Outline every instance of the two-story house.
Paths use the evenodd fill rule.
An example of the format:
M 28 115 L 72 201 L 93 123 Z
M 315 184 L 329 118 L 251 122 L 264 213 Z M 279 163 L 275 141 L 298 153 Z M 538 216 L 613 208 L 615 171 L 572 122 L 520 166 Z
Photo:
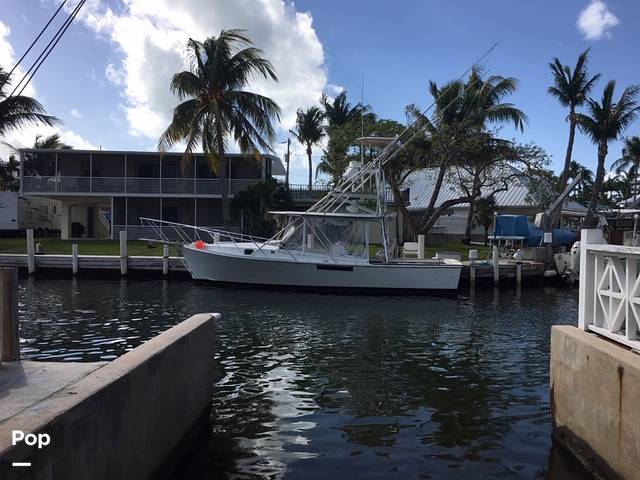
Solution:
M 61 239 L 81 237 L 92 238 L 117 238 L 119 230 L 126 229 L 130 238 L 145 237 L 138 218 L 147 217 L 200 226 L 220 226 L 222 219 L 220 180 L 211 171 L 204 155 L 194 155 L 192 166 L 185 172 L 181 168 L 182 153 L 106 151 L 20 149 L 21 194 L 28 197 L 36 196 L 58 201 L 55 214 L 60 216 Z M 280 159 L 272 155 L 262 155 L 259 160 L 250 155 L 226 154 L 229 196 L 271 176 L 285 175 L 285 169 Z

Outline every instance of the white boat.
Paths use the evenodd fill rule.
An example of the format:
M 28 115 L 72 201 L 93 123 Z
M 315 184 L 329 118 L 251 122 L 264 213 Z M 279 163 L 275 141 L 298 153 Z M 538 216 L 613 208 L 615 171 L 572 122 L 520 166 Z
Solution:
M 144 226 L 151 227 L 164 241 L 177 240 L 181 247 L 185 265 L 194 279 L 223 283 L 312 289 L 359 290 L 365 292 L 392 291 L 451 291 L 457 289 L 462 266 L 459 261 L 447 259 L 437 260 L 423 260 L 399 258 L 397 244 L 394 238 L 395 213 L 387 211 L 388 195 L 382 167 L 395 140 L 369 165 L 350 169 L 344 179 L 322 199 L 304 212 L 292 211 L 269 212 L 279 219 L 280 229 L 272 238 L 259 238 L 231 232 L 146 218 L 141 219 Z

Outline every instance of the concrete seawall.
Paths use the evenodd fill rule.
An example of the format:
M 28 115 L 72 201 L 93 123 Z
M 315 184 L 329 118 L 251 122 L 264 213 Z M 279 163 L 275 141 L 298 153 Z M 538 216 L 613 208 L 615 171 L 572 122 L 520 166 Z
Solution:
M 213 382 L 213 351 L 215 314 L 200 314 L 180 323 L 110 363 L 100 364 L 76 381 L 33 403 L 26 403 L 25 408 L 0 422 L 0 479 L 145 479 L 164 472 L 159 470 L 184 439 L 192 432 L 198 421 L 209 414 Z M 51 443 L 41 449 L 21 443 L 12 446 L 11 434 L 14 430 L 49 434 Z M 31 468 L 12 467 L 12 462 L 31 462 Z
M 640 456 L 640 356 L 627 348 L 571 326 L 553 326 L 551 338 L 551 402 L 555 439 L 571 450 L 578 459 L 599 478 L 640 479 L 640 469 L 637 464 Z

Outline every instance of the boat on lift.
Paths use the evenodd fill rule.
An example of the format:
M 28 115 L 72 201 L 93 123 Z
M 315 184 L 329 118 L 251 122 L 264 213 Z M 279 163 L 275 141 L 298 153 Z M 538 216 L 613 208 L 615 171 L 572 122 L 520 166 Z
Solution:
M 457 289 L 462 267 L 460 261 L 449 259 L 408 259 L 400 257 L 395 236 L 395 212 L 388 211 L 389 191 L 384 178 L 383 165 L 400 147 L 400 138 L 394 138 L 377 157 L 366 165 L 353 165 L 341 181 L 324 197 L 306 211 L 281 211 L 269 212 L 277 219 L 281 229 L 270 238 L 263 238 L 205 227 L 200 227 L 146 218 L 141 219 L 143 226 L 151 227 L 162 240 L 179 242 L 186 267 L 194 279 L 221 283 L 284 287 L 300 287 L 308 289 L 360 290 L 365 292 L 394 291 L 451 291 Z

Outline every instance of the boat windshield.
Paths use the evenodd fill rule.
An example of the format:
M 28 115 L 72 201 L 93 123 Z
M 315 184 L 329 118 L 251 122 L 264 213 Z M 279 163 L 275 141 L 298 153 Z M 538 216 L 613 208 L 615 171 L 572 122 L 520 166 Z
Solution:
M 369 253 L 369 237 L 371 230 L 376 228 L 377 224 L 365 220 L 354 218 L 339 218 L 327 216 L 325 217 L 299 217 L 290 220 L 289 227 L 284 229 L 281 238 L 281 245 L 288 249 L 308 253 L 328 254 L 332 256 L 343 256 L 368 258 Z

